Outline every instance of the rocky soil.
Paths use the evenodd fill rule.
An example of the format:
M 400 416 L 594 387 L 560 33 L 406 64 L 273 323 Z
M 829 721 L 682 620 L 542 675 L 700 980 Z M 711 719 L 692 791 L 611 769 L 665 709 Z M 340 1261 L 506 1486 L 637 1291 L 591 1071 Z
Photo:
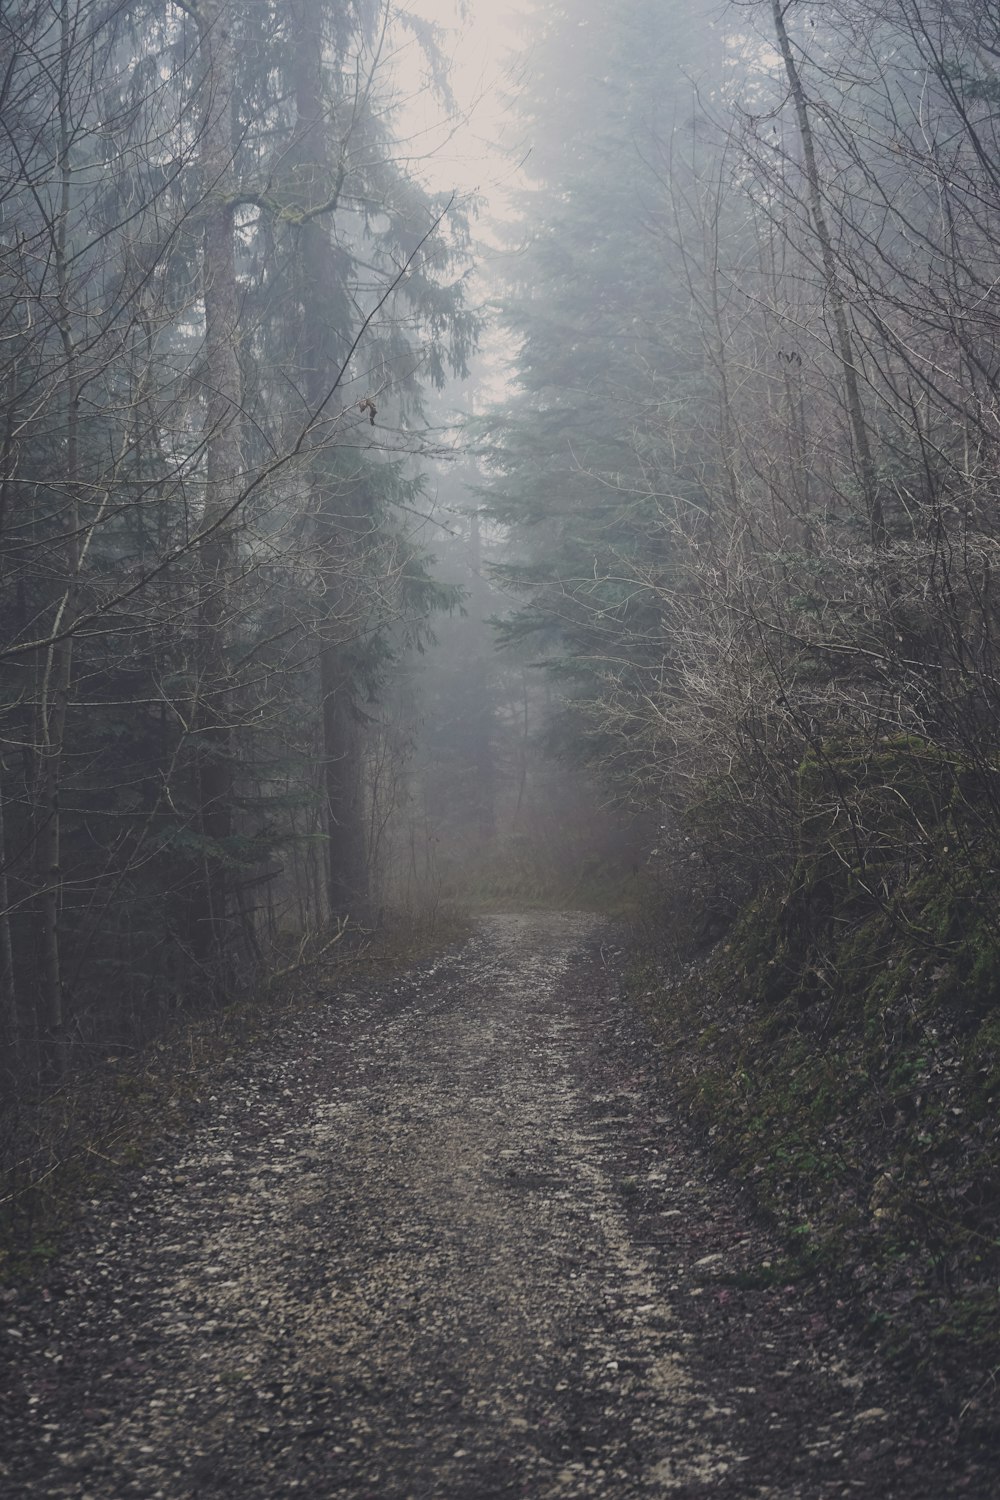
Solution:
M 1000 1488 L 1000 1456 L 963 1449 L 962 1436 L 876 1359 L 821 1292 L 781 1283 L 781 1253 L 743 1207 L 737 1185 L 715 1182 L 678 1127 L 644 1022 L 619 1002 L 614 950 L 585 915 L 486 917 L 464 946 L 399 978 L 321 996 L 263 1048 L 229 1059 L 192 1130 L 165 1137 L 160 1157 L 121 1177 L 112 1195 L 82 1206 L 75 1241 L 41 1284 L 6 1294 L 0 1310 L 0 1494 L 19 1497 L 380 1500 L 675 1496 L 796 1500 L 991 1498 Z

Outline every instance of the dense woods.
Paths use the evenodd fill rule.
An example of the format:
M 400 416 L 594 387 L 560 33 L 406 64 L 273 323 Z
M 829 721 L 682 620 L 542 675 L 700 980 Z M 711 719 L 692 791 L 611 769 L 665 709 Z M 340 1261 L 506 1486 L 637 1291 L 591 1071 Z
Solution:
M 422 508 L 421 452 L 434 443 L 423 414 L 426 392 L 464 369 L 477 324 L 463 297 L 465 208 L 425 190 L 400 162 L 385 57 L 408 20 L 372 6 L 118 5 L 5 6 L 3 20 L 2 314 L 3 826 L 2 953 L 5 1039 L 12 1055 L 58 1076 L 68 1047 L 128 1036 L 195 998 L 230 994 L 295 937 L 367 915 L 368 727 L 393 662 L 426 633 L 429 616 L 457 596 L 432 580 L 407 515 Z M 432 31 L 415 20 L 406 34 L 436 74 Z
M 998 338 L 996 300 L 1000 30 L 984 6 L 941 0 L 741 6 L 701 19 L 683 5 L 632 2 L 609 12 L 596 4 L 557 8 L 540 31 L 522 104 L 534 149 L 503 314 L 519 343 L 516 384 L 483 431 L 491 473 L 484 503 L 512 538 L 505 579 L 522 597 L 501 635 L 530 648 L 564 690 L 553 738 L 595 769 L 623 806 L 649 812 L 659 829 L 649 860 L 667 906 L 652 923 L 659 942 L 725 938 L 705 976 L 670 992 L 663 1025 L 696 1122 L 815 1264 L 875 1292 L 875 1316 L 894 1344 L 931 1363 L 977 1349 L 985 1379 L 995 1338 L 998 1032 L 998 715 L 996 639 Z
M 998 1157 L 993 1105 L 999 1083 L 1000 707 L 997 580 L 1000 452 L 1000 17 L 975 0 L 753 0 L 718 11 L 669 0 L 574 0 L 529 11 L 508 101 L 516 143 L 503 251 L 478 262 L 471 193 L 437 191 L 407 133 L 407 89 L 428 90 L 453 111 L 442 34 L 422 12 L 361 0 L 11 3 L 0 19 L 0 996 L 7 1079 L 46 1079 L 159 1028 L 178 1010 L 216 1004 L 409 897 L 576 898 L 594 875 L 642 869 L 657 937 L 727 938 L 726 1003 L 710 1018 L 691 1110 L 736 1121 L 726 1149 L 747 1168 L 766 1126 L 770 1193 L 810 1228 L 814 1187 L 837 1201 L 835 1236 L 889 1235 L 901 1261 L 938 1247 L 907 1286 L 918 1299 L 963 1286 L 977 1339 L 992 1316 Z M 492 332 L 476 362 L 487 279 Z M 839 1165 L 819 1183 L 817 1140 Z M 856 1120 L 884 1144 L 856 1150 Z
M 671 815 L 659 857 L 699 875 L 699 899 L 732 911 L 757 892 L 791 882 L 787 915 L 809 928 L 819 881 L 850 884 L 856 901 L 890 913 L 931 874 L 965 881 L 966 918 L 991 923 L 996 750 L 992 607 L 995 367 L 993 142 L 997 37 L 975 5 L 741 7 L 719 25 L 696 24 L 685 7 L 634 4 L 613 19 L 586 5 L 566 8 L 537 47 L 526 104 L 536 151 L 507 318 L 522 340 L 516 392 L 490 423 L 490 508 L 521 543 L 509 574 L 526 601 L 503 628 L 508 638 L 532 635 L 555 673 L 571 680 L 565 733 L 629 801 Z M 813 874 L 792 878 L 807 853 Z

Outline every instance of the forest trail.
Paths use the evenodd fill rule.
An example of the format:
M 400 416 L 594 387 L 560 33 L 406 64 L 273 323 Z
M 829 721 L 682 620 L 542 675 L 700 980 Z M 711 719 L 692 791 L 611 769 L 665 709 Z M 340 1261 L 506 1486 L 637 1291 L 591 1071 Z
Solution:
M 263 1049 L 229 1060 L 228 1077 L 206 1104 L 201 1124 L 81 1215 L 76 1244 L 53 1269 L 49 1284 L 0 1306 L 5 1375 L 0 1392 L 0 1491 L 9 1500 L 32 1497 L 366 1500 L 694 1496 L 935 1500 L 993 1492 L 989 1473 L 963 1462 L 933 1421 L 809 1291 L 771 1283 L 777 1249 L 746 1214 L 733 1187 L 712 1180 L 673 1122 L 641 1020 L 618 1004 L 613 959 L 595 919 L 577 914 L 484 917 L 466 945 L 399 978 L 324 999 Z

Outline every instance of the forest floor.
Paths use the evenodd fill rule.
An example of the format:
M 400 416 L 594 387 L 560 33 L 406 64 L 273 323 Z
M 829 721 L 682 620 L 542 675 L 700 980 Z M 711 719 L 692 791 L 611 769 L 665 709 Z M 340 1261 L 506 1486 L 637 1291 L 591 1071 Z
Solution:
M 620 1002 L 614 943 L 590 915 L 484 916 L 467 942 L 394 978 L 357 981 L 289 1017 L 281 1032 L 218 1065 L 195 1117 L 80 1210 L 72 1240 L 42 1278 L 0 1292 L 0 1488 L 6 1500 L 35 1497 L 370 1500 L 676 1496 L 789 1500 L 993 1498 L 1000 1485 L 1000 1455 L 967 1450 L 934 1405 L 883 1365 L 824 1292 L 784 1280 L 782 1250 L 750 1215 L 735 1184 L 716 1180 L 680 1126 L 643 1017 Z

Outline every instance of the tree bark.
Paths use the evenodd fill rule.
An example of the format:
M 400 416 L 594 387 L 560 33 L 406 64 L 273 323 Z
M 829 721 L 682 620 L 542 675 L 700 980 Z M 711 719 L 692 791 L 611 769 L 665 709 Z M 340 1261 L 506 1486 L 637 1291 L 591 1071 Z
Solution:
M 324 458 L 331 457 L 342 406 L 328 399 L 339 368 L 336 341 L 347 347 L 349 329 L 336 327 L 335 290 L 338 276 L 326 212 L 306 219 L 300 226 L 298 266 L 300 327 L 299 354 L 309 420 L 323 407 L 322 422 L 313 422 L 308 437 L 310 493 L 327 610 L 320 641 L 320 684 L 328 898 L 331 916 L 366 919 L 369 893 L 363 786 L 363 732 L 357 708 L 352 668 L 345 646 L 358 610 L 350 575 L 363 541 L 359 498 L 348 481 L 338 481 Z M 299 183 L 312 201 L 333 207 L 343 169 L 335 162 L 324 84 L 323 0 L 294 0 L 296 143 L 292 156 Z
M 0 1006 L 4 1019 L 8 1051 L 12 1065 L 16 1064 L 20 1051 L 20 1026 L 14 970 L 14 954 L 10 918 L 4 807 L 5 789 L 0 782 Z
M 197 801 L 203 846 L 202 875 L 195 898 L 191 937 L 196 960 L 217 983 L 225 974 L 230 886 L 224 849 L 232 834 L 233 756 L 226 654 L 227 592 L 234 570 L 235 546 L 234 518 L 239 505 L 243 479 L 239 424 L 241 385 L 238 351 L 239 302 L 234 241 L 234 157 L 231 108 L 235 94 L 236 56 L 227 0 L 204 0 L 194 13 L 198 28 L 203 71 L 204 106 L 200 139 L 204 226 L 202 281 L 205 322 L 202 381 L 205 397 L 205 442 L 206 487 L 199 554 L 200 590 L 197 657 L 198 699 L 193 719 L 197 748 Z
M 470 664 L 470 696 L 473 707 L 472 721 L 470 725 L 472 758 L 475 769 L 475 797 L 479 841 L 484 848 L 491 845 L 496 835 L 496 770 L 493 739 L 493 704 L 488 678 L 485 632 L 489 629 L 486 618 L 488 603 L 482 572 L 481 537 L 479 516 L 474 511 L 470 519 L 469 562 L 473 580 L 470 603 L 473 611 L 474 653 Z
M 65 432 L 64 504 L 62 508 L 64 592 L 56 610 L 52 634 L 62 636 L 48 648 L 41 674 L 37 750 L 39 760 L 35 850 L 36 880 L 40 890 L 41 948 L 39 1023 L 43 1075 L 55 1082 L 65 1070 L 66 1038 L 61 960 L 61 795 L 66 719 L 72 676 L 73 638 L 69 630 L 75 614 L 80 563 L 79 515 L 79 361 L 73 327 L 68 257 L 68 237 L 72 198 L 70 71 L 72 46 L 69 0 L 62 0 L 60 11 L 60 72 L 58 97 L 60 205 L 53 241 L 57 297 L 57 321 L 62 348 L 66 407 Z

